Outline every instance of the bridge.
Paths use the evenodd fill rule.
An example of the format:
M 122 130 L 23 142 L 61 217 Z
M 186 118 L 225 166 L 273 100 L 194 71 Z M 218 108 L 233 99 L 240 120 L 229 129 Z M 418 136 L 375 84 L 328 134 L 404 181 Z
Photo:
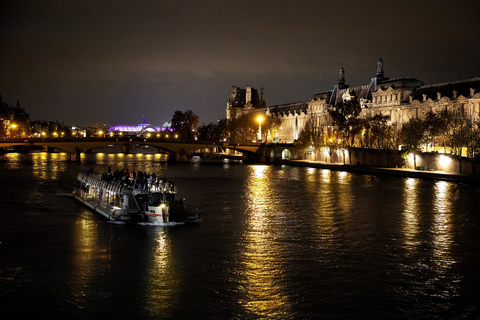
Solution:
M 91 152 L 92 149 L 112 145 L 120 147 L 123 153 L 128 154 L 131 148 L 138 145 L 143 145 L 156 148 L 162 153 L 166 153 L 168 161 L 186 161 L 188 157 L 197 154 L 207 157 L 219 154 L 220 150 L 229 150 L 242 153 L 241 159 L 250 162 L 275 162 L 282 159 L 294 159 L 298 158 L 297 149 L 293 144 L 280 144 L 276 143 L 262 144 L 220 144 L 196 142 L 185 142 L 173 140 L 142 138 L 114 138 L 106 137 L 104 138 L 39 138 L 0 140 L 0 151 L 16 147 L 27 149 L 41 148 L 45 151 L 50 152 L 57 150 L 62 150 L 69 154 L 70 161 L 80 161 L 80 154 Z

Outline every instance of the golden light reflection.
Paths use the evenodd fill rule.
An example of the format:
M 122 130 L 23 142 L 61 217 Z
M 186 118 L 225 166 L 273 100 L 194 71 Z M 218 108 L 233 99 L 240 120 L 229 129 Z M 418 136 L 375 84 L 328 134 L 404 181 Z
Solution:
M 432 227 L 433 235 L 433 254 L 437 264 L 443 269 L 447 268 L 452 264 L 451 249 L 452 242 L 451 217 L 451 213 L 450 208 L 452 207 L 451 198 L 451 184 L 445 181 L 437 181 L 434 187 L 435 191 L 434 208 L 434 223 Z
M 248 313 L 260 317 L 273 317 L 282 315 L 281 310 L 289 307 L 289 300 L 282 285 L 281 279 L 282 269 L 278 254 L 273 254 L 280 249 L 275 247 L 275 225 L 277 210 L 273 207 L 276 205 L 273 185 L 274 179 L 270 174 L 273 169 L 268 166 L 251 166 L 251 177 L 248 181 L 246 193 L 248 200 L 248 229 L 245 239 L 245 246 L 242 257 L 245 277 L 241 285 L 244 289 L 242 303 Z
M 317 176 L 316 173 L 318 172 L 316 168 L 306 168 L 306 179 L 309 183 L 313 183 L 317 180 Z M 311 188 L 306 188 L 309 189 Z
M 44 152 L 40 153 L 32 153 L 32 174 L 38 178 L 40 180 L 45 180 L 50 178 L 47 169 L 46 163 L 48 159 L 48 153 Z
M 403 202 L 404 206 L 403 213 L 403 233 L 405 236 L 405 243 L 409 250 L 409 254 L 417 246 L 419 242 L 418 215 L 419 206 L 418 201 L 418 192 L 417 188 L 418 180 L 413 178 L 405 178 L 404 194 L 404 198 Z
M 48 162 L 48 159 L 52 160 L 51 165 L 48 170 L 49 170 L 48 175 L 50 180 L 55 180 L 59 179 L 59 173 L 64 172 L 67 168 L 67 160 L 69 160 L 69 158 L 68 154 L 64 153 L 47 153 L 46 156 Z
M 75 302 L 80 308 L 84 308 L 90 293 L 90 288 L 94 285 L 94 281 L 97 274 L 96 268 L 103 263 L 99 263 L 98 258 L 108 261 L 108 255 L 102 255 L 98 253 L 103 250 L 98 245 L 99 240 L 98 229 L 95 221 L 90 221 L 80 217 L 79 218 L 75 225 L 73 246 L 74 244 L 74 252 L 72 272 L 70 281 L 71 283 L 72 290 L 76 300 Z
M 351 179 L 351 174 L 345 171 L 339 171 L 338 174 L 339 179 L 340 183 L 344 184 L 349 182 Z
M 312 186 L 305 187 L 305 193 L 309 195 L 312 200 L 316 214 L 313 222 L 316 226 L 312 230 L 316 233 L 316 237 L 321 245 L 322 249 L 327 251 L 333 249 L 328 249 L 338 245 L 335 236 L 338 226 L 336 228 L 336 220 L 339 216 L 336 214 L 337 206 L 336 192 L 332 192 L 333 184 L 330 183 L 331 171 L 323 169 L 318 171 L 319 173 L 308 180 L 314 185 Z
M 332 171 L 331 170 L 323 169 L 322 168 L 321 173 L 323 182 L 328 183 L 331 181 L 331 175 Z
M 166 229 L 162 229 L 157 230 L 159 231 L 155 242 L 155 251 L 150 271 L 150 275 L 147 302 L 152 313 L 156 316 L 159 314 L 168 314 L 177 306 L 180 300 L 180 287 L 179 276 L 172 263 L 172 248 L 166 233 Z
M 265 174 L 265 173 L 269 167 L 265 165 L 254 165 L 256 166 L 252 166 L 252 178 L 263 178 Z

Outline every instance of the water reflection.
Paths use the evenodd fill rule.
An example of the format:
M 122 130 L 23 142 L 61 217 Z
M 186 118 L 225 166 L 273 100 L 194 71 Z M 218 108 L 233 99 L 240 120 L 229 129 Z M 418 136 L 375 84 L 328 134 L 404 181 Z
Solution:
M 103 264 L 108 258 L 108 254 L 99 254 L 102 250 L 98 245 L 98 230 L 96 222 L 81 218 L 76 221 L 74 232 L 74 250 L 73 263 L 71 277 L 71 286 L 76 303 L 81 309 L 86 308 L 87 301 L 96 276 L 99 260 L 103 260 Z
M 68 155 L 65 153 L 53 153 L 42 152 L 38 153 L 31 153 L 32 161 L 32 174 L 40 181 L 47 180 L 59 180 L 59 174 L 66 170 L 67 166 Z
M 408 252 L 411 253 L 419 243 L 419 227 L 418 225 L 419 221 L 418 217 L 419 211 L 419 204 L 418 195 L 419 191 L 417 189 L 418 180 L 413 178 L 406 178 L 404 185 L 403 214 L 403 233 L 405 240 L 405 244 L 408 248 Z
M 440 267 L 442 272 L 451 265 L 452 261 L 451 253 L 452 237 L 452 232 L 451 228 L 452 224 L 451 219 L 452 198 L 451 183 L 443 181 L 439 181 L 435 183 L 434 189 L 435 197 L 433 202 L 434 204 L 434 222 L 432 227 L 433 239 L 433 255 L 435 260 Z
M 152 263 L 149 269 L 148 290 L 146 299 L 150 310 L 155 316 L 159 316 L 159 313 L 164 314 L 169 314 L 178 304 L 180 298 L 179 281 L 178 283 L 179 276 L 172 263 L 172 252 L 170 239 L 167 235 L 166 230 L 162 228 L 163 229 L 158 229 L 158 233 L 155 240 L 155 249 Z
M 38 178 L 40 180 L 48 179 L 49 177 L 46 164 L 48 159 L 48 153 L 44 152 L 40 153 L 33 153 L 32 156 L 32 174 Z
M 335 211 L 337 207 L 334 200 L 336 195 L 332 191 L 332 184 L 330 184 L 331 178 L 331 170 L 317 169 L 318 170 L 316 175 L 311 175 L 308 180 L 312 183 L 305 188 L 305 193 L 309 195 L 312 200 L 314 211 L 315 209 L 315 227 L 313 230 L 315 233 L 315 238 L 318 239 L 322 249 L 329 250 L 330 246 L 335 246 Z
M 339 178 L 339 182 L 343 184 L 348 183 L 351 178 L 351 174 L 350 174 L 345 171 L 340 171 L 337 173 Z
M 251 166 L 251 177 L 248 181 L 246 193 L 248 206 L 247 210 L 248 218 L 248 229 L 245 239 L 245 246 L 242 259 L 244 270 L 244 278 L 241 282 L 244 289 L 243 305 L 247 313 L 259 317 L 272 317 L 284 315 L 283 310 L 290 307 L 282 283 L 282 271 L 279 253 L 279 248 L 275 246 L 275 205 L 274 185 L 275 181 L 272 175 L 272 167 L 262 166 Z
M 167 159 L 165 154 L 143 154 L 135 153 L 135 154 L 111 153 L 107 154 L 103 153 L 89 154 L 85 155 L 82 152 L 81 163 L 90 167 L 94 167 L 95 171 L 99 172 L 99 173 L 107 170 L 109 166 L 114 170 L 117 169 L 126 169 L 138 171 L 139 170 L 150 172 L 154 172 L 157 174 L 164 169 Z
M 322 177 L 322 181 L 325 183 L 329 183 L 331 178 L 332 171 L 330 170 L 322 169 L 321 172 Z
M 6 168 L 12 170 L 17 170 L 21 168 L 21 154 L 19 153 L 8 153 L 2 156 L 5 157 L 6 163 Z

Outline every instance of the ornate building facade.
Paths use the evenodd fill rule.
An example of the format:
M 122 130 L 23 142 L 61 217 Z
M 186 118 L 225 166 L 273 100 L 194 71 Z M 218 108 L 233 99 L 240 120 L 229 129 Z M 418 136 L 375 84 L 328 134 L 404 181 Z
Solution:
M 376 74 L 366 85 L 351 87 L 346 84 L 344 67 L 340 69 L 339 79 L 332 89 L 315 94 L 307 101 L 279 105 L 267 106 L 264 99 L 264 91 L 262 87 L 260 96 L 252 86 L 247 86 L 245 90 L 233 86 L 231 96 L 227 103 L 226 114 L 227 120 L 247 114 L 252 111 L 261 112 L 268 116 L 277 117 L 283 122 L 277 133 L 269 138 L 274 141 L 283 142 L 292 142 L 298 139 L 299 134 L 305 125 L 308 117 L 313 116 L 319 124 L 328 126 L 333 125 L 328 110 L 343 100 L 356 100 L 361 106 L 362 110 L 360 117 L 365 118 L 374 116 L 378 114 L 389 115 L 391 123 L 396 123 L 400 126 L 412 118 L 422 118 L 430 111 L 437 112 L 443 109 L 455 110 L 462 109 L 475 120 L 478 120 L 480 112 L 480 77 L 475 77 L 470 79 L 430 85 L 425 85 L 417 79 L 408 77 L 391 79 L 385 77 L 383 67 L 383 59 L 378 59 Z
M 0 137 L 7 138 L 19 138 L 28 137 L 30 134 L 30 117 L 20 105 L 18 100 L 16 106 L 11 106 L 7 103 L 3 101 L 1 94 L 0 96 Z

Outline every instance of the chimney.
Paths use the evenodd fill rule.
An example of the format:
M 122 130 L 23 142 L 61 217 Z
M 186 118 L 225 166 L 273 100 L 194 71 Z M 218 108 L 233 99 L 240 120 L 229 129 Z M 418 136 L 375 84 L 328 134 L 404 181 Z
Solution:
M 345 71 L 343 67 L 341 67 L 340 70 L 339 74 L 339 78 L 338 82 L 339 88 L 343 87 L 345 84 Z
M 457 97 L 457 93 L 459 93 L 455 90 L 453 90 L 453 99 L 456 99 Z
M 261 90 L 261 97 L 260 97 L 262 104 L 264 101 L 264 88 L 262 85 Z
M 439 92 L 437 92 L 437 100 L 439 101 L 441 98 L 441 93 Z
M 475 94 L 475 89 L 474 88 L 470 88 L 470 95 L 472 98 Z
M 245 104 L 247 105 L 251 104 L 252 91 L 252 87 L 251 85 L 247 85 L 246 88 L 246 99 Z
M 377 78 L 383 78 L 384 74 L 383 67 L 383 60 L 384 59 L 380 58 L 379 59 L 377 62 L 377 70 L 376 74 Z
M 236 86 L 232 86 L 231 98 L 232 102 L 233 102 L 237 93 L 238 87 Z
M 422 94 L 423 100 L 423 102 L 426 102 L 427 95 L 426 94 Z

